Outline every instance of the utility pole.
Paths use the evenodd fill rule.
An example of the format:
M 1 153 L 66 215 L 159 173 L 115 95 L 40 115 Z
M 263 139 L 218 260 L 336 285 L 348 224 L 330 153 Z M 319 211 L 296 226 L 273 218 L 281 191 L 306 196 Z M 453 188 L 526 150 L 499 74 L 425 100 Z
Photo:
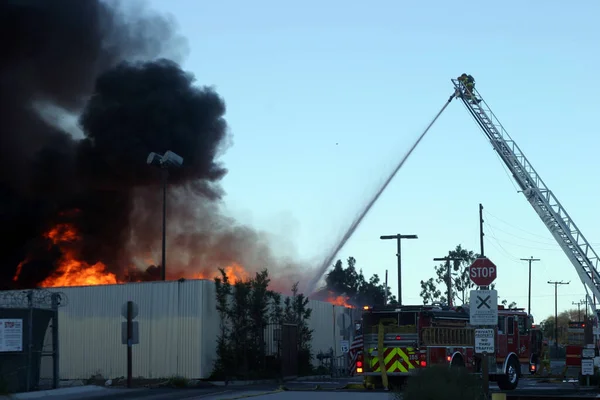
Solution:
M 479 205 L 479 219 L 480 239 L 480 256 L 484 258 L 484 238 L 483 225 L 484 221 L 483 218 L 483 207 L 481 203 Z
M 578 322 L 581 322 L 581 316 L 580 307 L 585 304 L 587 307 L 587 300 L 581 300 L 578 302 L 572 302 L 573 305 L 577 305 L 578 309 Z
M 489 396 L 489 361 L 488 357 L 486 353 L 484 353 L 481 361 L 482 363 L 482 370 L 483 388 L 486 398 Z M 479 222 L 480 244 L 480 257 L 485 257 L 484 252 L 484 235 L 483 226 L 484 222 L 483 217 L 483 207 L 481 203 L 479 205 Z M 481 289 L 488 290 L 490 287 L 486 286 Z
M 569 282 L 557 281 L 548 281 L 548 284 L 550 284 L 554 285 L 555 291 L 555 322 L 554 320 L 555 346 L 556 352 L 558 352 L 558 326 L 557 305 L 557 289 L 558 285 L 566 285 L 570 283 L 570 280 Z
M 418 235 L 405 235 L 397 234 L 395 235 L 386 235 L 380 236 L 380 240 L 390 240 L 392 239 L 397 241 L 397 261 L 398 297 L 398 305 L 402 305 L 402 292 L 401 269 L 401 239 L 418 239 Z
M 453 305 L 452 294 L 452 281 L 451 266 L 450 261 L 463 261 L 464 259 L 459 257 L 455 257 L 445 256 L 447 257 L 437 258 L 432 259 L 435 261 L 444 261 L 446 262 L 447 274 L 447 290 L 448 306 L 452 307 Z
M 531 268 L 532 262 L 536 261 L 540 261 L 540 259 L 534 259 L 532 255 L 529 259 L 526 259 L 522 258 L 519 260 L 524 261 L 528 261 L 529 267 L 529 278 L 528 297 L 528 314 L 532 315 L 531 314 Z
M 389 295 L 388 290 L 388 271 L 386 268 L 385 273 L 385 293 L 384 306 L 388 304 L 388 299 Z

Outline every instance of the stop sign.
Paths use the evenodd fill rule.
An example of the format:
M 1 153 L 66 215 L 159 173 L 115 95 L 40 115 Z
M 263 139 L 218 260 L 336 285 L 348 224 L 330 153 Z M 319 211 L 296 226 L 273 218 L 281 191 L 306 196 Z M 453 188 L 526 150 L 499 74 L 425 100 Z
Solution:
M 469 268 L 469 275 L 472 282 L 479 286 L 489 286 L 497 277 L 497 269 L 495 265 L 492 261 L 487 258 L 477 258 L 472 264 Z

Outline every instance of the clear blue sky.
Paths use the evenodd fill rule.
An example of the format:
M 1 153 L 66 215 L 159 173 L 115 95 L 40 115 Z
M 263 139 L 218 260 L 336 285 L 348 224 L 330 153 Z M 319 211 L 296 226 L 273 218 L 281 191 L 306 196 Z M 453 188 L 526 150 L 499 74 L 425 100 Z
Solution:
M 172 13 L 189 42 L 190 53 L 183 66 L 195 74 L 200 84 L 213 85 L 225 99 L 234 143 L 222 159 L 231 171 L 224 180 L 227 206 L 236 217 L 261 229 L 288 237 L 288 245 L 280 248 L 307 260 L 318 260 L 362 205 L 452 93 L 451 79 L 464 72 L 472 74 L 483 97 L 588 238 L 600 252 L 600 214 L 597 207 L 600 129 L 594 118 L 598 108 L 600 54 L 598 50 L 600 3 L 592 0 L 568 3 L 556 0 L 487 2 L 474 1 L 372 2 L 334 0 L 293 2 L 269 0 L 237 1 L 152 0 L 153 7 Z M 463 106 L 456 101 L 446 110 L 339 256 L 354 256 L 367 275 L 389 271 L 390 283 L 396 280 L 395 243 L 378 239 L 381 234 L 417 233 L 420 240 L 406 241 L 403 247 L 404 303 L 419 303 L 419 281 L 433 275 L 434 257 L 442 257 L 457 244 L 478 251 L 478 204 L 482 202 L 486 211 L 486 253 L 499 267 L 497 286 L 500 296 L 527 306 L 527 264 L 517 259 L 533 256 L 543 260 L 534 264 L 532 311 L 538 321 L 554 313 L 554 289 L 547 280 L 572 281 L 559 289 L 559 310 L 575 307 L 570 304 L 583 298 L 584 290 L 576 272 L 523 196 L 519 194 L 495 153 Z

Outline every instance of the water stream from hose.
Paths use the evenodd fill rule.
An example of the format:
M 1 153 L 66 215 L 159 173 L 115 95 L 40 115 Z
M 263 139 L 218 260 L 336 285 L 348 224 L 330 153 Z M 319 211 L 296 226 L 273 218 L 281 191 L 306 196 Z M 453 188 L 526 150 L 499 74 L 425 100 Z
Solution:
M 332 247 L 331 251 L 327 254 L 322 263 L 317 270 L 315 275 L 308 284 L 304 293 L 313 294 L 318 283 L 332 263 L 338 253 L 354 233 L 368 213 L 404 164 L 409 157 L 439 117 L 450 103 L 454 96 L 452 95 L 437 114 L 432 120 L 398 164 L 381 186 L 364 206 L 345 232 L 337 242 Z

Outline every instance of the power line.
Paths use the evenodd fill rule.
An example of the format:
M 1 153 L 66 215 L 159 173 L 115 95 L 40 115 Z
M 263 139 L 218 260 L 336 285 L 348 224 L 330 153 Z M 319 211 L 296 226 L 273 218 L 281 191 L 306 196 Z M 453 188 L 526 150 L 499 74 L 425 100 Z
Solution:
M 552 238 L 545 235 L 535 233 L 531 232 L 513 224 L 493 214 L 486 210 L 483 210 L 487 217 L 488 216 L 493 218 L 504 224 L 509 226 L 514 229 L 518 230 L 532 236 L 535 236 L 549 241 L 553 243 L 553 244 L 556 243 Z M 590 245 L 600 245 L 600 243 L 598 242 L 590 242 Z
M 494 230 L 506 233 L 508 235 L 517 239 L 525 240 L 534 243 L 536 243 L 550 246 L 557 245 L 556 241 L 549 239 L 546 242 L 537 240 L 532 240 L 532 239 L 521 236 L 516 235 L 513 233 L 498 227 L 490 224 L 486 220 L 486 224 L 490 226 L 493 226 Z
M 489 231 L 488 233 L 484 239 L 488 241 L 488 243 L 492 244 L 496 249 L 500 249 L 500 251 L 504 253 L 506 256 L 514 261 L 519 261 L 519 258 L 515 256 L 511 253 L 506 250 L 500 243 L 493 233 L 493 229 L 491 229 L 492 233 L 490 235 Z M 488 238 L 491 237 L 496 243 L 491 242 Z
M 513 242 L 497 238 L 494 234 L 494 238 L 498 241 L 506 243 L 511 245 L 529 249 L 544 251 L 561 251 L 563 250 L 559 247 L 557 246 L 553 248 L 544 247 L 546 248 L 530 246 Z M 492 230 L 493 231 L 495 231 L 492 226 L 487 223 L 485 223 L 486 227 Z M 519 239 L 519 237 L 515 237 L 515 238 Z

